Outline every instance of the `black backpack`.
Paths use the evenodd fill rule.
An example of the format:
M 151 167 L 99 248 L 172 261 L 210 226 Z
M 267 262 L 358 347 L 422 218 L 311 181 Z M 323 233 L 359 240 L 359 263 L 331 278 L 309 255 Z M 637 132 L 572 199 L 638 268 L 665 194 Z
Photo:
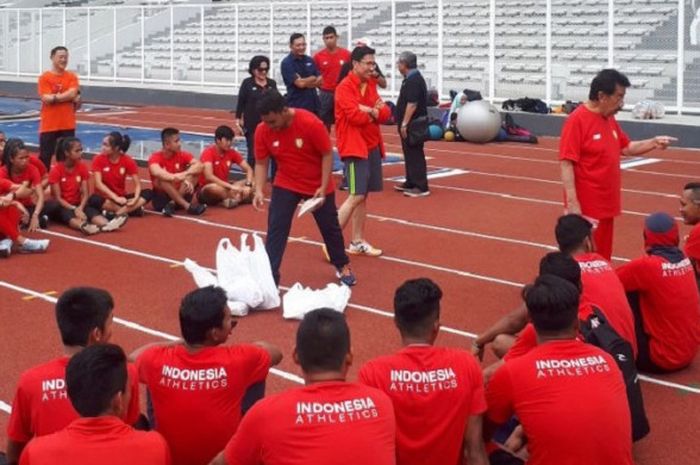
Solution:
M 647 435 L 650 431 L 649 423 L 645 412 L 643 399 L 633 351 L 631 344 L 620 336 L 608 322 L 601 310 L 594 306 L 592 315 L 585 321 L 580 321 L 579 329 L 584 338 L 585 342 L 597 346 L 612 356 L 622 373 L 626 388 L 626 392 L 631 415 L 632 427 L 632 441 L 638 441 Z

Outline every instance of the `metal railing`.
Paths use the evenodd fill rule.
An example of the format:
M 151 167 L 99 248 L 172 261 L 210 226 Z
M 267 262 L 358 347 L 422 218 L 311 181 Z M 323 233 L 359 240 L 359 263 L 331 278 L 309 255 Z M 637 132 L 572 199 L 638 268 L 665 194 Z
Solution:
M 398 52 L 411 49 L 419 56 L 419 66 L 429 84 L 445 97 L 450 90 L 475 89 L 491 100 L 525 97 L 540 98 L 548 102 L 585 99 L 592 76 L 603 67 L 615 67 L 626 73 L 634 85 L 628 91 L 627 103 L 649 98 L 664 103 L 670 112 L 700 112 L 700 49 L 699 43 L 700 10 L 693 0 L 370 0 L 366 1 L 326 1 L 150 6 L 99 6 L 75 8 L 0 9 L 0 75 L 34 77 L 50 67 L 49 50 L 60 44 L 70 48 L 70 68 L 77 70 L 83 82 L 141 83 L 157 87 L 200 86 L 232 87 L 232 93 L 247 74 L 248 60 L 259 53 L 271 57 L 274 77 L 279 80 L 279 62 L 288 52 L 288 37 L 293 32 L 306 33 L 310 54 L 322 47 L 321 32 L 324 26 L 335 25 L 341 36 L 340 42 L 346 46 L 362 36 L 377 50 L 377 60 L 390 81 L 388 93 L 396 96 L 401 78 L 394 67 Z

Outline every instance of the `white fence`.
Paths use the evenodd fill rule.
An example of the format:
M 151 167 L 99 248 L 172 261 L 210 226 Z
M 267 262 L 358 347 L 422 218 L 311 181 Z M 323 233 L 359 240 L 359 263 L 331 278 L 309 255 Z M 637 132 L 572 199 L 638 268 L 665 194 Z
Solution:
M 367 38 L 377 51 L 377 60 L 389 79 L 391 94 L 396 94 L 402 77 L 395 71 L 396 54 L 407 49 L 418 54 L 421 71 L 430 83 L 445 97 L 451 89 L 473 88 L 492 100 L 529 96 L 550 102 L 585 99 L 592 76 L 603 67 L 615 67 L 626 73 L 634 85 L 628 92 L 628 104 L 645 98 L 663 102 L 671 112 L 700 112 L 700 48 L 698 38 L 700 11 L 694 0 L 402 0 L 380 1 L 328 1 L 152 6 L 106 6 L 30 9 L 0 9 L 0 75 L 35 76 L 50 66 L 49 50 L 59 44 L 71 49 L 70 67 L 77 70 L 83 82 L 108 81 L 116 84 L 134 82 L 162 86 L 236 86 L 246 77 L 249 59 L 258 53 L 272 57 L 274 76 L 279 79 L 279 62 L 288 52 L 288 36 L 294 32 L 306 33 L 310 54 L 322 47 L 321 32 L 326 25 L 335 25 L 341 36 L 341 44 L 351 44 L 359 37 Z

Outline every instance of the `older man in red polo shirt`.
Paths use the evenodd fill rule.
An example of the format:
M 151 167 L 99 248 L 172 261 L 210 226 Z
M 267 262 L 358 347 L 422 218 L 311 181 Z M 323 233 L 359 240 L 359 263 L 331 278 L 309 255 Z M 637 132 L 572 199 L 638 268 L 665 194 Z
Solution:
M 611 259 L 612 253 L 614 217 L 621 213 L 621 183 L 620 154 L 627 156 L 641 155 L 655 149 L 664 149 L 676 139 L 664 135 L 640 141 L 631 141 L 618 125 L 614 115 L 623 107 L 626 90 L 631 84 L 626 76 L 614 69 L 604 69 L 598 73 L 591 83 L 588 101 L 578 107 L 567 119 L 562 130 L 559 152 L 562 181 L 565 193 L 565 205 L 568 212 L 584 215 L 595 223 L 594 238 L 598 252 L 607 260 Z
M 680 213 L 683 219 L 684 223 L 693 227 L 689 234 L 685 237 L 685 244 L 684 251 L 686 255 L 691 261 L 695 270 L 696 278 L 700 289 L 700 183 L 695 182 L 686 184 L 680 198 Z

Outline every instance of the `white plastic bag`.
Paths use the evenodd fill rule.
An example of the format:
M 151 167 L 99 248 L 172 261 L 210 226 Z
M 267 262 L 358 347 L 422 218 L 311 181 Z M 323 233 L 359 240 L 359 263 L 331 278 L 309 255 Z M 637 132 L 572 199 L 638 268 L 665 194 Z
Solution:
M 196 284 L 199 288 L 210 286 L 219 286 L 218 282 L 217 277 L 210 272 L 206 269 L 202 267 L 192 260 L 186 258 L 184 262 L 184 267 L 191 273 L 194 280 Z
M 218 279 L 218 283 L 226 292 L 229 301 L 243 302 L 251 308 L 256 308 L 262 303 L 263 299 L 262 291 L 256 281 L 252 278 L 249 268 L 248 259 L 244 251 L 240 251 L 233 246 L 228 238 L 224 238 L 219 242 L 216 253 L 216 264 Z
M 257 308 L 265 310 L 280 307 L 281 301 L 278 288 L 274 281 L 269 259 L 262 239 L 258 234 L 253 234 L 254 248 L 250 253 L 249 258 L 250 271 L 253 278 L 259 286 L 262 292 L 263 300 L 261 305 Z
M 249 309 L 248 305 L 243 302 L 240 302 L 228 300 L 227 305 L 230 311 L 231 315 L 236 316 L 245 316 L 249 313 Z
M 330 308 L 342 313 L 346 307 L 351 295 L 351 291 L 350 287 L 333 283 L 329 283 L 324 289 L 316 290 L 304 287 L 299 283 L 295 283 L 283 297 L 283 317 L 289 319 L 303 319 L 304 315 L 310 311 L 320 308 Z

